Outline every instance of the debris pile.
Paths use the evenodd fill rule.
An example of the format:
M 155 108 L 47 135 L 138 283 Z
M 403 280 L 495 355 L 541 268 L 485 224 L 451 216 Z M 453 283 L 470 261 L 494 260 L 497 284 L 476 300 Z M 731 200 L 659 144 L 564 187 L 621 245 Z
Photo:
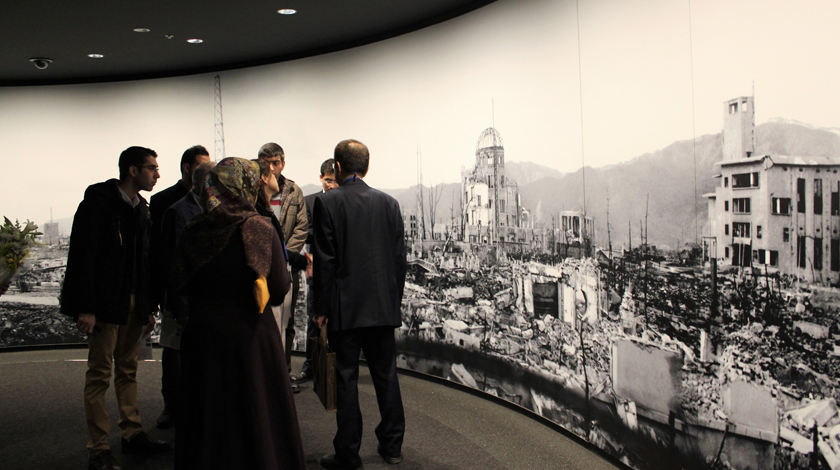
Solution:
M 4 302 L 0 307 L 0 347 L 28 345 L 69 343 L 84 343 L 87 339 L 77 329 L 70 318 L 60 313 L 58 306 L 37 305 L 13 302 Z

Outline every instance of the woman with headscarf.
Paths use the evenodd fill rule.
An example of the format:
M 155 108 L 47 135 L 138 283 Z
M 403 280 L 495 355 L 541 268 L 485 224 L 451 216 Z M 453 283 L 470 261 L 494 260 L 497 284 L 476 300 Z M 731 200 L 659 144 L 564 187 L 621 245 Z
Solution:
M 279 304 L 290 287 L 290 278 L 286 265 L 283 247 L 270 221 L 256 212 L 254 202 L 260 189 L 259 166 L 254 162 L 236 158 L 226 158 L 210 171 L 202 197 L 206 211 L 185 227 L 176 252 L 171 280 L 172 288 L 189 296 L 190 319 L 181 338 L 181 363 L 182 371 L 176 439 L 176 469 L 305 469 L 305 463 L 294 402 L 279 331 L 268 304 Z

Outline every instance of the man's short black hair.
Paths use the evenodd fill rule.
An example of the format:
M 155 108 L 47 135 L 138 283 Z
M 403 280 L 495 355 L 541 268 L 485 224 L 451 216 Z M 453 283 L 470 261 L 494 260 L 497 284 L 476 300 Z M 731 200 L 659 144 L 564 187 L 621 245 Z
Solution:
M 325 160 L 322 164 L 320 168 L 320 175 L 323 177 L 327 173 L 331 173 L 335 174 L 335 159 L 332 158 Z
M 184 152 L 182 156 L 180 164 L 181 168 L 186 164 L 192 166 L 195 162 L 196 158 L 201 155 L 205 155 L 209 157 L 209 153 L 205 147 L 201 145 L 196 145 L 191 147 Z
M 119 160 L 119 177 L 121 181 L 125 180 L 129 175 L 129 169 L 133 166 L 139 166 L 143 165 L 149 156 L 157 158 L 157 153 L 151 149 L 138 146 L 132 146 L 123 151 L 120 155 Z
M 353 139 L 349 139 L 341 142 L 336 146 L 334 154 L 335 160 L 339 165 L 344 174 L 358 173 L 363 174 L 367 173 L 369 165 L 369 149 L 362 143 Z
M 279 156 L 284 163 L 285 157 L 284 151 L 281 146 L 275 143 L 266 143 L 259 149 L 257 159 L 265 159 L 277 157 Z

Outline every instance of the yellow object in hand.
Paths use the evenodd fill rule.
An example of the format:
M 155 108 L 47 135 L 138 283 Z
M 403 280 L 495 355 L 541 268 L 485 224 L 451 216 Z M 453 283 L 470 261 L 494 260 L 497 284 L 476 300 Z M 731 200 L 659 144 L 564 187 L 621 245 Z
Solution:
M 268 302 L 270 295 L 268 291 L 267 285 L 267 281 L 265 276 L 259 276 L 254 283 L 253 290 L 255 299 L 259 308 L 259 312 L 261 313 L 264 311 L 265 307 Z

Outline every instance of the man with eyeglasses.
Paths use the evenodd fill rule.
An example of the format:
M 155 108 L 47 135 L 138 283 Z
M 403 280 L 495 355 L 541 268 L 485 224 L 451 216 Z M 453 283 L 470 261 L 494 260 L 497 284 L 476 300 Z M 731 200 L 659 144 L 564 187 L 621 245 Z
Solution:
M 107 440 L 111 426 L 105 399 L 113 371 L 115 389 L 120 415 L 118 422 L 122 434 L 121 449 L 123 454 L 158 453 L 171 450 L 169 443 L 149 438 L 143 429 L 137 406 L 137 386 L 136 377 L 141 336 L 155 325 L 150 296 L 149 239 L 151 224 L 147 202 L 138 192 L 152 190 L 160 176 L 154 150 L 141 147 L 130 147 L 121 153 L 119 160 L 120 177 L 89 186 L 74 216 L 64 284 L 61 299 L 61 312 L 75 319 L 78 330 L 87 335 L 89 348 L 84 391 L 84 405 L 88 434 L 89 470 L 117 470 L 122 468 L 112 455 Z
M 294 321 L 294 314 L 300 286 L 300 270 L 306 268 L 306 258 L 299 255 L 303 249 L 308 235 L 309 227 L 303 193 L 296 183 L 281 174 L 285 166 L 285 153 L 281 146 L 275 143 L 267 143 L 258 150 L 258 159 L 264 160 L 269 163 L 277 180 L 280 191 L 271 198 L 270 203 L 271 208 L 278 220 L 283 231 L 281 238 L 285 243 L 291 269 L 292 287 L 283 305 L 276 308 L 282 310 L 278 324 L 281 330 L 288 369 L 291 373 L 291 352 L 295 336 Z M 293 393 L 299 393 L 299 388 L 296 384 L 292 384 Z
M 209 154 L 205 146 L 195 145 L 184 152 L 180 161 L 180 180 L 170 187 L 151 197 L 149 207 L 152 224 L 150 244 L 151 279 L 151 293 L 152 311 L 158 311 L 162 302 L 169 274 L 167 268 L 169 264 L 162 256 L 162 238 L 170 234 L 162 233 L 163 219 L 165 211 L 189 193 L 193 185 L 192 177 L 194 170 L 200 165 L 211 160 Z M 177 408 L 177 393 L 180 370 L 179 337 L 176 333 L 176 324 L 170 313 L 161 312 L 161 336 L 160 343 L 163 348 L 161 359 L 162 376 L 161 385 L 161 392 L 164 402 L 164 408 L 156 422 L 158 428 L 167 429 L 175 425 L 175 416 Z
M 306 332 L 307 340 L 305 345 L 306 359 L 298 375 L 292 376 L 292 380 L 297 383 L 301 383 L 312 379 L 314 373 L 311 369 L 312 359 L 311 338 L 317 338 L 320 334 L 320 328 L 312 322 L 314 311 L 314 294 L 311 289 L 312 281 L 312 273 L 307 271 L 307 277 L 306 282 L 308 287 L 306 300 L 307 320 Z M 339 186 L 335 178 L 335 172 L 334 168 L 335 160 L 331 158 L 324 161 L 320 168 L 320 182 L 322 186 L 322 191 L 305 196 L 306 211 L 309 224 L 308 236 L 306 245 L 307 253 L 312 253 L 311 247 L 313 236 L 313 225 L 312 210 L 315 203 L 315 199 L 326 192 Z

